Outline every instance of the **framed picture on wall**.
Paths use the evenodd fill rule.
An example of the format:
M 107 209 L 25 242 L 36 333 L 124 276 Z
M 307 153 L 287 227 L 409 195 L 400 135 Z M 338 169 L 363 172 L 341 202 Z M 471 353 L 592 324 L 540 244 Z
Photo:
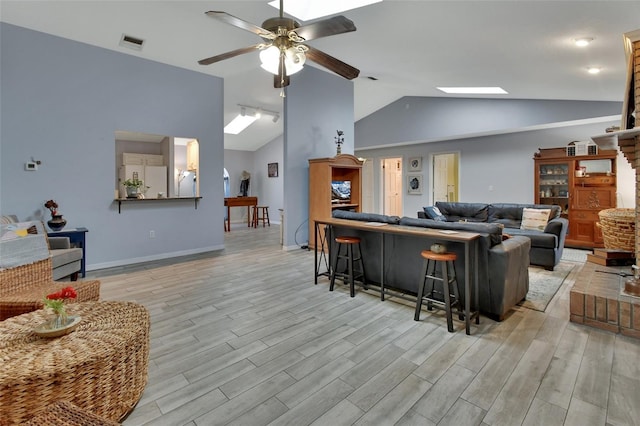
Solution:
M 422 170 L 422 157 L 413 157 L 409 158 L 409 164 L 408 171 L 411 172 L 417 172 Z
M 278 177 L 278 164 L 277 162 L 275 163 L 268 163 L 268 177 Z
M 423 178 L 423 174 L 407 174 L 407 193 L 411 195 L 418 195 L 422 194 Z

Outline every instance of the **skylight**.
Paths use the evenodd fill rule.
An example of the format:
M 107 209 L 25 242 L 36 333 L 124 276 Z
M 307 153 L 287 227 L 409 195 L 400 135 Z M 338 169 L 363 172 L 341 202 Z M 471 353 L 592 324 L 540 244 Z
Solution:
M 304 0 L 288 0 L 284 2 L 284 11 L 288 14 L 297 18 L 302 21 L 307 21 L 330 15 L 341 13 L 350 10 L 380 2 L 384 0 L 324 0 L 320 1 Z M 279 10 L 280 0 L 273 0 L 267 4 Z
M 450 94 L 508 94 L 508 92 L 503 89 L 499 87 L 437 87 L 437 89 L 443 92 Z
M 239 114 L 228 124 L 224 127 L 224 133 L 231 134 L 238 134 L 241 132 L 254 122 L 258 118 L 255 116 L 243 115 Z

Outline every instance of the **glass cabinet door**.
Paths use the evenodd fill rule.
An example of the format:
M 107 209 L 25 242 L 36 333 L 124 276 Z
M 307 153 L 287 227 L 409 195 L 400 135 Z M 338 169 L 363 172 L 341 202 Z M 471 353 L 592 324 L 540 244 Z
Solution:
M 538 164 L 538 185 L 536 197 L 540 204 L 556 204 L 562 206 L 563 215 L 568 214 L 569 204 L 569 182 L 571 170 L 568 162 L 564 163 L 544 163 Z

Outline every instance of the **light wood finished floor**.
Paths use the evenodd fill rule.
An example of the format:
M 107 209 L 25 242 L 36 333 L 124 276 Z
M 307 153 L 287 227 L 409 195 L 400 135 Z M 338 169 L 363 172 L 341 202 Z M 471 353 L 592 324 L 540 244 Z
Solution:
M 359 291 L 352 300 L 342 284 L 331 294 L 326 277 L 317 286 L 313 284 L 313 253 L 305 250 L 280 251 L 278 225 L 265 228 L 234 228 L 225 238 L 226 250 L 182 259 L 90 272 L 87 276 L 101 278 L 104 300 L 129 300 L 144 304 L 151 312 L 151 350 L 148 384 L 140 402 L 123 425 L 368 425 L 631 425 L 640 423 L 640 341 L 568 322 L 568 295 L 575 269 L 544 313 L 520 308 L 500 324 L 481 316 L 481 325 L 472 327 L 472 336 L 465 335 L 462 322 L 455 321 L 457 332 L 448 334 L 443 314 L 423 311 L 420 322 L 413 321 L 413 305 L 379 300 L 378 296 Z

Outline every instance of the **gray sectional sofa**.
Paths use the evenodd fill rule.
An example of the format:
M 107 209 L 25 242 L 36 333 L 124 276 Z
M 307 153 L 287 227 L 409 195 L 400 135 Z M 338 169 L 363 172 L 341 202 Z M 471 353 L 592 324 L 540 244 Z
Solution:
M 475 232 L 481 235 L 479 242 L 479 309 L 482 313 L 496 320 L 501 320 L 514 306 L 525 298 L 529 288 L 529 280 L 528 271 L 531 240 L 523 236 L 515 236 L 503 241 L 501 228 L 498 224 L 479 223 L 437 222 L 432 220 L 404 217 L 403 218 L 373 214 L 335 210 L 332 217 L 369 222 L 381 222 L 402 227 L 418 227 Z M 385 242 L 385 288 L 390 288 L 412 296 L 416 295 L 422 272 L 423 260 L 420 254 L 422 250 L 428 249 L 434 242 L 444 242 L 434 237 L 392 234 L 384 234 Z M 334 225 L 334 235 L 350 235 L 360 237 L 367 282 L 376 285 L 381 282 L 380 271 L 381 251 L 380 234 Z M 459 288 L 463 288 L 465 275 L 464 248 L 462 244 L 445 243 L 449 250 L 459 254 L 455 264 Z M 333 242 L 331 254 L 335 255 L 335 243 Z M 344 266 L 339 264 L 338 268 L 343 270 Z
M 461 221 L 476 222 L 482 222 L 490 224 L 500 224 L 504 226 L 503 233 L 513 236 L 524 236 L 531 239 L 530 264 L 544 267 L 548 270 L 553 270 L 561 259 L 568 227 L 568 219 L 561 217 L 561 207 L 557 205 L 502 203 L 487 204 L 483 203 L 436 202 L 435 205 L 446 218 L 447 222 L 457 222 Z M 521 229 L 523 208 L 550 209 L 551 214 L 544 231 Z M 425 206 L 425 211 L 418 211 L 418 218 L 428 219 Z

